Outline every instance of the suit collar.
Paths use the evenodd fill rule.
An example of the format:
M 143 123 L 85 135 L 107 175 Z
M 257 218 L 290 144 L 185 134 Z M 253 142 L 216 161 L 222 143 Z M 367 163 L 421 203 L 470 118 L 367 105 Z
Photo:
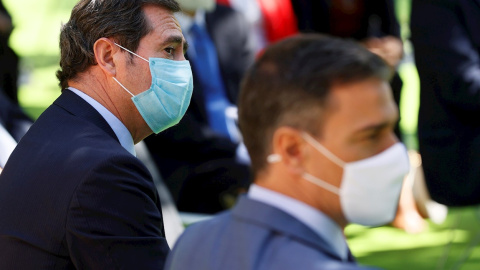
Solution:
M 242 196 L 232 211 L 232 214 L 234 218 L 242 219 L 258 225 L 294 238 L 298 241 L 322 251 L 329 256 L 337 260 L 342 260 L 339 256 L 333 252 L 325 240 L 304 224 L 290 215 L 276 208 L 260 202 L 250 199 L 246 196 Z M 354 258 L 349 251 L 348 261 L 354 261 Z
M 59 98 L 52 103 L 62 108 L 72 114 L 83 119 L 88 121 L 92 123 L 104 131 L 113 138 L 118 141 L 119 141 L 117 137 L 112 129 L 106 121 L 93 107 L 80 97 L 71 91 L 67 90 L 63 90 Z

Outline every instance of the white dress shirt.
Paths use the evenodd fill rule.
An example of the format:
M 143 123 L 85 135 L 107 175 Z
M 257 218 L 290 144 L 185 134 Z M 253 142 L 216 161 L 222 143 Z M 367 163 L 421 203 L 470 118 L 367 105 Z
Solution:
M 133 139 L 129 131 L 121 121 L 107 109 L 102 105 L 98 102 L 83 92 L 79 90 L 72 87 L 67 88 L 76 94 L 83 99 L 98 111 L 100 114 L 106 121 L 112 129 L 116 135 L 121 145 L 129 152 L 133 155 L 136 156 L 135 148 Z
M 315 232 L 331 246 L 335 254 L 339 255 L 342 260 L 347 261 L 348 259 L 348 247 L 342 230 L 333 220 L 323 213 L 316 209 L 304 203 L 292 198 L 274 191 L 252 184 L 249 189 L 247 196 L 251 199 L 259 201 L 279 209 L 287 213 L 303 223 Z

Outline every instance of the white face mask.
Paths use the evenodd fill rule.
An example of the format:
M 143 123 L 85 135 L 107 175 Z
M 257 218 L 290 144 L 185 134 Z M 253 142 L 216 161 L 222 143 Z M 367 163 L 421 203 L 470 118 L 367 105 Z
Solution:
M 304 133 L 303 136 L 305 140 L 317 150 L 333 162 L 343 168 L 343 175 L 340 189 L 339 188 L 307 173 L 304 173 L 303 178 L 323 188 L 340 196 L 341 207 L 348 222 L 368 226 L 377 226 L 386 224 L 390 222 L 394 219 L 398 205 L 399 198 L 404 178 L 408 172 L 410 165 L 406 148 L 402 143 L 397 143 L 386 150 L 374 156 L 361 160 L 347 163 L 341 160 L 308 134 Z
M 215 0 L 177 0 L 177 1 L 182 9 L 188 11 L 195 11 L 199 9 L 201 9 L 207 11 L 213 11 L 215 7 Z

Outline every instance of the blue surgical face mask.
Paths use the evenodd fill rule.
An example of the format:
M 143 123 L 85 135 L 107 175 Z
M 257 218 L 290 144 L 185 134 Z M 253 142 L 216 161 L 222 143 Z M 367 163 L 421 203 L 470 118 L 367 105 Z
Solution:
M 132 100 L 141 115 L 153 132 L 157 134 L 177 124 L 183 117 L 190 103 L 193 89 L 193 81 L 191 67 L 189 61 L 177 61 L 161 58 L 150 58 L 148 60 L 121 46 L 115 43 L 119 47 L 140 58 L 149 63 L 152 80 L 151 88 L 137 95 L 134 95 L 114 77 L 113 79 L 125 90 L 132 96 Z

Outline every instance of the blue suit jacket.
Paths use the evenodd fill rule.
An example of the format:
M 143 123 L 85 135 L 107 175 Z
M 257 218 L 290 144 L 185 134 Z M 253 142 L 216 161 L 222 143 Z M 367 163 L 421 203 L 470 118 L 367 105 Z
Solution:
M 426 183 L 432 198 L 441 203 L 451 206 L 480 205 L 480 117 L 480 48 L 480 0 L 417 0 L 412 2 L 411 29 L 411 39 L 414 46 L 415 60 L 420 79 L 420 105 L 418 119 L 418 132 L 419 146 Z
M 149 172 L 141 162 L 122 147 L 108 124 L 95 109 L 71 91 L 66 90 L 36 121 L 15 149 L 0 176 L 0 269 L 162 269 L 169 248 L 164 237 L 162 216 L 158 195 Z
M 344 262 L 335 254 L 324 240 L 304 224 L 281 210 L 243 196 L 232 210 L 220 214 L 212 219 L 194 224 L 187 228 L 175 245 L 167 260 L 166 269 L 173 270 L 193 269 L 200 270 L 243 270 L 254 269 L 258 270 L 265 269 L 300 269 L 304 270 L 313 269 L 365 269 L 356 264 L 350 253 L 349 262 Z

